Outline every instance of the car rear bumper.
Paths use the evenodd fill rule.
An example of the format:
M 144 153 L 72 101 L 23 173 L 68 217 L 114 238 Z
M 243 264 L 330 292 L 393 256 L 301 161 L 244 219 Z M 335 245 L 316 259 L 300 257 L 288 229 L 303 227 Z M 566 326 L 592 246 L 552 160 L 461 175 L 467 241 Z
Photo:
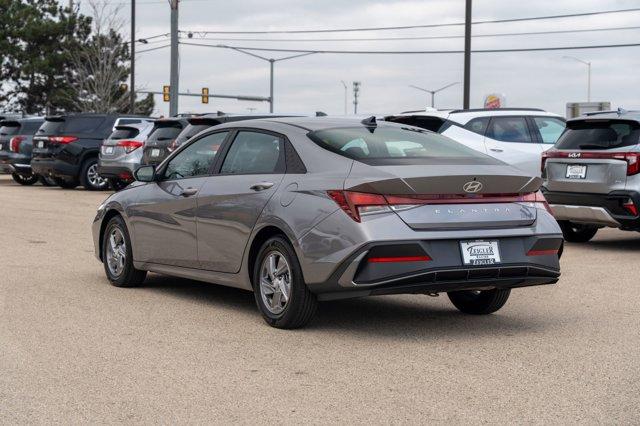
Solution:
M 615 191 L 605 194 L 558 192 L 544 191 L 545 197 L 549 203 L 556 219 L 580 223 L 635 230 L 640 229 L 640 215 L 635 215 L 624 208 L 622 204 L 632 201 L 640 211 L 640 193 L 635 191 Z
M 109 163 L 101 161 L 98 166 L 98 172 L 101 177 L 106 178 L 115 178 L 125 180 L 133 180 L 133 174 L 135 169 L 132 165 L 124 163 Z
M 31 157 L 29 156 L 17 153 L 2 153 L 0 156 L 0 173 L 10 173 L 31 174 L 31 164 L 30 166 Z
M 31 165 L 33 173 L 43 176 L 56 177 L 64 179 L 75 179 L 79 174 L 79 166 L 71 164 L 52 158 L 44 158 L 34 157 L 31 161 Z

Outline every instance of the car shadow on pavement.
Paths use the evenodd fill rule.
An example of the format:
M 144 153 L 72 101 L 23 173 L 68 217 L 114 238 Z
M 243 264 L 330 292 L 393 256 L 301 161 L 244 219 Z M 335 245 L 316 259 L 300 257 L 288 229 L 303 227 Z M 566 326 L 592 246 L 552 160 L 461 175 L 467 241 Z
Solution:
M 614 251 L 618 251 L 622 250 L 627 251 L 640 251 L 640 234 L 638 234 L 633 237 L 629 238 L 629 237 L 621 239 L 620 238 L 612 239 L 596 239 L 591 241 L 587 243 L 573 244 L 573 245 L 578 246 L 585 246 L 597 249 L 604 249 Z
M 553 318 L 545 318 L 533 312 L 525 318 L 509 315 L 507 309 L 492 315 L 478 316 L 461 314 L 452 305 L 444 307 L 435 300 L 425 295 L 416 294 L 411 296 L 378 296 L 320 303 L 317 316 L 304 330 L 309 332 L 344 331 L 397 338 L 450 336 L 455 335 L 469 337 L 516 335 L 552 327 L 554 322 Z M 191 301 L 210 305 L 212 309 L 220 308 L 233 310 L 242 315 L 249 315 L 261 318 L 252 293 L 244 290 L 179 278 L 150 274 L 146 280 L 144 288 Z M 446 299 L 446 294 L 439 297 Z

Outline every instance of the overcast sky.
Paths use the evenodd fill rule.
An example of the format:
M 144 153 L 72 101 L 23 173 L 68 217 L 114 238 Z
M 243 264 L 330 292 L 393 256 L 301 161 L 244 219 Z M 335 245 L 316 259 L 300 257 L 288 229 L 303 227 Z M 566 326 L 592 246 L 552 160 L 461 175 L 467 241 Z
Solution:
M 408 87 L 412 84 L 432 89 L 463 80 L 463 54 L 411 55 L 351 55 L 317 54 L 275 64 L 275 112 L 303 112 L 324 111 L 330 114 L 344 114 L 344 90 L 341 80 L 348 83 L 348 111 L 353 114 L 351 81 L 362 81 L 359 112 L 382 114 L 424 108 L 429 95 Z M 613 107 L 640 108 L 640 46 L 611 49 L 509 53 L 478 53 L 471 56 L 471 107 L 481 107 L 485 94 L 496 92 L 505 94 L 508 107 L 538 107 L 564 115 L 566 101 L 587 101 L 587 66 L 561 57 L 571 55 L 592 62 L 592 101 L 611 101 Z M 181 0 L 179 28 L 184 31 L 310 29 L 415 25 L 464 21 L 464 0 L 383 1 L 371 0 L 243 0 L 234 2 L 213 0 Z M 180 46 L 180 91 L 200 92 L 201 87 L 209 87 L 211 93 L 269 96 L 269 63 L 230 50 Z M 463 39 L 353 42 L 323 41 L 306 42 L 264 41 L 282 38 L 399 37 L 408 36 L 463 35 L 463 26 L 389 31 L 291 35 L 239 35 L 206 37 L 263 38 L 259 41 L 201 40 L 197 33 L 192 40 L 201 43 L 286 48 L 350 50 L 458 50 L 463 48 Z M 540 0 L 534 1 L 474 0 L 473 20 L 514 18 L 640 7 L 640 0 Z M 472 49 L 480 49 L 634 43 L 640 42 L 640 29 L 586 33 L 473 38 Z M 474 25 L 473 34 L 618 27 L 639 25 L 640 11 L 615 14 L 528 22 Z M 168 48 L 136 55 L 137 86 L 159 91 L 169 81 L 169 52 Z M 137 39 L 168 33 L 170 27 L 170 9 L 166 0 L 137 0 Z M 199 98 L 182 97 L 180 101 L 180 111 L 198 112 L 211 111 L 248 112 L 248 108 L 256 108 L 256 112 L 268 111 L 268 103 L 212 99 L 208 105 L 201 104 Z M 462 107 L 462 83 L 436 94 L 436 107 Z M 168 44 L 168 36 L 146 45 L 137 44 L 139 50 Z M 169 105 L 156 96 L 157 114 L 167 115 Z M 130 2 L 112 2 L 123 6 L 121 12 L 128 25 Z M 288 54 L 261 52 L 264 56 L 281 57 Z M 88 12 L 85 3 L 81 11 Z

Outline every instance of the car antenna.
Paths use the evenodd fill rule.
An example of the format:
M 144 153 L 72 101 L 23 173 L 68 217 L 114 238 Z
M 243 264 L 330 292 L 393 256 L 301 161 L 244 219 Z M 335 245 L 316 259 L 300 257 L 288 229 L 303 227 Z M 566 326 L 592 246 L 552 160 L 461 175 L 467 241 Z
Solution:
M 620 106 L 617 110 L 617 114 L 620 115 L 626 114 L 627 112 L 628 111 L 621 107 Z
M 377 125 L 376 119 L 375 116 L 371 116 L 366 118 L 361 121 L 362 124 L 368 127 L 376 127 Z

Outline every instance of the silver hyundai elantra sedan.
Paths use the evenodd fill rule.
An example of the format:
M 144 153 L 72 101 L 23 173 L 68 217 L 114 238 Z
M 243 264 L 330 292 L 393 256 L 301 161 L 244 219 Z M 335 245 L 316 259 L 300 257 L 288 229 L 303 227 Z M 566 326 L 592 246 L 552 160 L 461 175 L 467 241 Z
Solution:
M 194 137 L 157 166 L 141 166 L 135 173 L 137 182 L 108 198 L 99 208 L 93 226 L 95 250 L 111 283 L 122 288 L 142 284 L 148 271 L 252 290 L 258 307 L 267 323 L 278 328 L 303 327 L 313 316 L 319 301 L 374 295 L 447 293 L 454 306 L 466 314 L 490 314 L 505 305 L 512 288 L 557 283 L 560 274 L 559 259 L 563 244 L 562 234 L 539 190 L 541 178 L 526 176 L 508 165 L 432 132 L 415 127 L 379 121 L 372 117 L 365 120 L 299 117 L 252 120 L 215 126 Z

